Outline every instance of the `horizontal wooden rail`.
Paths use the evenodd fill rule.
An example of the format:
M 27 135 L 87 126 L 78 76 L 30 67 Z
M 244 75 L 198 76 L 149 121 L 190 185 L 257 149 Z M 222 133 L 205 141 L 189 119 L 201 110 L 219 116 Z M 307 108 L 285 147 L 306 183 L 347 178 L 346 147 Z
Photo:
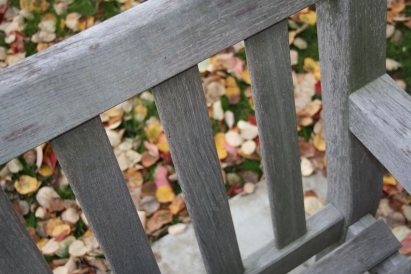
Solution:
M 408 258 L 400 264 L 397 265 L 391 269 L 387 272 L 385 273 L 392 274 L 409 274 L 411 271 L 411 258 Z
M 99 116 L 89 121 L 52 140 L 51 144 L 85 215 L 104 253 L 110 264 L 113 273 L 160 273 L 158 266 L 132 200 L 122 173 L 119 167 L 102 123 Z
M 373 269 L 368 270 L 370 274 L 379 274 L 386 273 L 397 266 L 397 265 L 401 264 L 407 259 L 397 251 L 389 257 L 372 268 Z M 369 214 L 367 214 L 355 223 L 349 227 L 346 238 L 346 242 L 347 241 L 355 237 L 364 230 L 376 222 L 376 219 Z
M 273 240 L 261 249 L 252 254 L 244 260 L 244 265 L 246 269 L 245 273 L 249 274 L 254 273 L 286 273 L 298 266 L 328 246 L 340 240 L 343 223 L 343 216 L 331 203 L 314 215 L 307 219 L 307 233 L 292 243 L 281 249 L 277 249 Z
M 375 156 L 393 175 L 404 187 L 409 193 L 411 190 L 411 97 L 394 82 L 389 75 L 384 75 L 361 88 L 350 96 L 350 130 Z
M 297 128 L 291 68 L 287 21 L 285 20 L 245 40 L 246 51 L 254 101 L 264 166 L 264 172 L 266 179 L 270 205 L 271 217 L 273 223 L 275 239 L 277 248 L 282 248 L 300 237 L 307 231 L 305 220 L 299 149 L 298 147 Z
M 52 272 L 46 261 L 42 255 L 23 224 L 20 219 L 5 193 L 4 193 L 0 187 L 0 274 L 21 273 L 47 273 L 51 274 Z
M 351 239 L 316 262 L 309 268 L 301 273 L 306 274 L 328 273 L 331 269 L 333 273 L 337 274 L 354 273 L 363 273 L 376 265 L 388 257 L 399 249 L 401 245 L 392 233 L 387 225 L 381 220 L 375 222 Z
M 125 12 L 22 61 L 0 71 L 0 164 L 5 162 L 38 145 L 55 137 L 135 95 L 164 81 L 193 66 L 212 55 L 282 20 L 317 0 L 239 0 L 235 1 L 219 0 L 157 0 L 147 2 Z

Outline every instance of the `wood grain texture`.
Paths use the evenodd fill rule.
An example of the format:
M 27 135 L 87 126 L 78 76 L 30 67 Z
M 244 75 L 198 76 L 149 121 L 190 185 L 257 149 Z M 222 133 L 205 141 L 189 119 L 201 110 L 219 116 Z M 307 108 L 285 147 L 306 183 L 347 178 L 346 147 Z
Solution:
M 334 274 L 353 273 L 363 273 L 391 255 L 399 249 L 401 245 L 384 222 L 380 219 L 361 232 L 356 236 L 328 254 L 320 260 L 316 262 L 308 269 L 302 272 L 303 274 L 320 273 L 329 273 L 330 269 Z
M 114 273 L 160 273 L 159 269 L 138 216 L 122 174 L 99 116 L 72 130 L 52 140 L 51 145 L 66 175 L 76 197 Z
M 350 129 L 355 136 L 359 139 L 405 188 L 409 192 L 411 192 L 411 118 L 411 97 L 395 83 L 389 75 L 385 74 L 376 80 L 361 88 L 350 96 Z
M 216 53 L 282 20 L 290 15 L 315 2 L 315 0 L 236 0 L 158 0 L 149 1 L 82 32 L 60 43 L 0 71 L 0 160 L 1 164 L 40 144 L 55 137 L 135 95 L 158 84 L 198 63 Z
M 206 269 L 208 273 L 243 273 L 243 267 L 224 185 L 220 164 L 217 154 L 199 71 L 197 65 L 184 72 L 153 88 L 153 93 L 170 149 L 172 157 L 184 195 L 187 206 L 193 225 L 198 243 Z
M 344 215 L 345 224 L 341 240 L 344 240 L 346 228 L 368 213 L 374 214 L 378 206 L 382 185 L 382 166 L 374 157 L 349 130 L 349 95 L 356 90 L 379 77 L 385 73 L 385 64 L 386 0 L 324 0 L 317 3 L 319 49 L 322 80 L 323 116 L 325 120 L 325 128 L 328 183 L 327 203 L 332 203 Z
M 370 274 L 378 274 L 387 273 L 391 269 L 392 269 L 399 264 L 403 263 L 406 259 L 406 257 L 402 255 L 397 251 L 389 257 L 378 264 L 374 267 L 372 269 L 368 270 Z M 349 227 L 347 232 L 346 241 L 347 241 L 357 236 L 361 232 L 371 225 L 376 222 L 375 218 L 368 214 Z
M 261 249 L 251 255 L 244 260 L 244 264 L 246 268 L 245 273 L 251 274 L 264 273 L 287 273 L 329 245 L 339 240 L 343 223 L 343 217 L 333 205 L 329 204 L 314 215 L 307 219 L 307 233 L 295 241 L 280 250 L 276 248 L 274 240 Z
M 33 273 L 53 273 L 26 229 L 9 200 L 5 194 L 0 188 L 0 274 L 10 274 Z
M 273 223 L 276 246 L 280 249 L 303 235 L 307 231 L 305 220 L 299 149 L 298 144 L 293 83 L 292 84 L 290 53 L 287 20 L 285 20 L 245 40 L 248 67 L 250 72 L 251 83 L 263 160 L 270 205 L 271 217 Z
M 407 274 L 411 273 L 411 258 L 408 258 L 400 264 L 397 265 L 391 269 L 387 272 L 381 272 L 379 273 L 397 274 Z

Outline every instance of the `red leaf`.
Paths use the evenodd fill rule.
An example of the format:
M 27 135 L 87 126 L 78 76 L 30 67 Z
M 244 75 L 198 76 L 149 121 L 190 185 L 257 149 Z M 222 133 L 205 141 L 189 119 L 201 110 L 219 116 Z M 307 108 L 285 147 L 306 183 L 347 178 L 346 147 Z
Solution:
M 10 48 L 14 54 L 21 53 L 25 52 L 24 43 L 24 37 L 20 32 L 16 31 L 12 31 L 11 34 L 15 34 L 16 36 L 15 40 L 14 42 L 10 44 Z
M 7 5 L 2 5 L 0 8 L 0 23 L 2 23 L 4 15 L 7 9 Z
M 321 106 L 317 113 L 312 116 L 312 118 L 317 120 L 321 118 L 320 115 L 322 108 L 322 104 Z
M 315 90 L 318 94 L 322 94 L 322 90 L 321 81 L 318 81 L 315 85 Z
M 248 115 L 248 121 L 250 124 L 257 125 L 256 118 L 256 117 L 249 114 Z
M 238 194 L 242 192 L 243 192 L 243 188 L 241 187 L 240 183 L 234 183 L 230 188 L 228 192 L 228 195 L 231 196 Z
M 404 254 L 409 253 L 411 252 L 411 233 L 407 235 L 401 242 L 402 246 L 399 251 Z

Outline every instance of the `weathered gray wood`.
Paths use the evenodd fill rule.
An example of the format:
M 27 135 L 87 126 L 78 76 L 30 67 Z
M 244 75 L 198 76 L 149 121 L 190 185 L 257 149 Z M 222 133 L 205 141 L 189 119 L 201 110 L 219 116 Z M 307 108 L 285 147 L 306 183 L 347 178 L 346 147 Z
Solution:
M 26 229 L 4 192 L 0 188 L 0 273 L 3 274 L 38 273 L 53 273 Z
M 361 88 L 350 96 L 350 129 L 354 134 L 394 176 L 410 193 L 411 190 L 411 97 L 404 91 L 392 80 L 390 76 L 385 74 L 376 80 Z
M 381 262 L 371 269 L 370 268 L 369 273 L 374 274 L 378 274 L 385 273 L 397 265 L 402 263 L 407 259 L 397 251 L 389 257 Z M 356 236 L 362 231 L 377 221 L 369 214 L 367 214 L 358 221 L 349 227 L 347 233 L 346 240 L 348 241 Z
M 243 268 L 235 233 L 216 149 L 199 72 L 197 65 L 153 88 L 153 93 L 165 133 L 169 144 L 172 157 L 185 198 L 205 266 L 208 273 L 241 273 Z
M 403 273 L 411 273 L 411 263 L 409 259 L 408 259 L 397 251 L 392 255 L 368 271 L 371 274 L 394 273 L 400 274 Z M 391 272 L 396 269 L 401 269 L 407 266 L 409 267 L 407 272 L 403 272 L 399 271 L 397 272 Z
M 315 2 L 315 0 L 239 0 L 235 1 L 221 0 L 158 0 L 149 1 L 82 32 L 16 64 L 0 71 L 0 161 L 1 164 L 44 142 L 55 137 L 135 95 L 189 68 L 216 53 L 280 21 L 301 9 Z
M 266 178 L 271 212 L 271 218 L 273 222 L 276 246 L 280 249 L 306 233 L 305 215 L 304 208 L 299 149 L 298 144 L 293 84 L 291 74 L 291 67 L 287 20 L 285 20 L 245 40 L 247 58 L 250 75 L 260 141 L 264 166 L 264 173 Z
M 275 247 L 274 240 L 261 249 L 251 255 L 244 260 L 244 264 L 246 268 L 245 273 L 251 274 L 252 273 L 286 273 L 299 265 L 329 245 L 339 240 L 343 223 L 343 217 L 333 205 L 329 204 L 307 220 L 307 233 L 295 241 L 280 250 Z
M 302 273 L 306 274 L 315 273 L 329 273 L 331 269 L 333 273 L 337 274 L 342 273 L 363 273 L 391 255 L 401 247 L 401 245 L 391 232 L 387 225 L 380 219 L 361 232 L 355 237 L 345 243 L 315 263 L 309 268 Z
M 325 122 L 325 128 L 328 183 L 327 203 L 332 203 L 344 215 L 345 225 L 342 236 L 344 240 L 346 228 L 368 213 L 374 214 L 378 206 L 382 185 L 382 166 L 366 148 L 349 132 L 349 95 L 362 86 L 379 77 L 385 73 L 385 64 L 386 0 L 324 0 L 317 3 L 319 47 L 323 93 L 323 110 Z
M 391 274 L 407 274 L 411 273 L 411 258 L 409 258 L 403 262 L 402 263 L 397 265 L 391 269 L 386 273 Z M 384 272 L 379 272 L 382 273 Z
M 159 273 L 159 269 L 138 216 L 122 174 L 99 116 L 72 130 L 52 140 L 51 145 L 64 171 L 80 205 L 114 273 Z

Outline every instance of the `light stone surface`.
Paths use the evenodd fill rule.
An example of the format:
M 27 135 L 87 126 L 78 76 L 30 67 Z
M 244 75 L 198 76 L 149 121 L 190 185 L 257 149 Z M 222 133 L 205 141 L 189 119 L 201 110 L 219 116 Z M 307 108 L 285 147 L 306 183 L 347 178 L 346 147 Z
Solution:
M 254 194 L 244 196 L 238 195 L 230 199 L 229 203 L 241 254 L 243 259 L 270 241 L 273 237 L 273 231 L 270 216 L 268 199 L 266 185 L 264 181 L 257 184 L 257 188 Z M 175 236 L 167 235 L 152 245 L 153 252 L 155 252 L 157 256 L 160 269 L 163 274 L 206 273 L 195 237 L 192 225 L 189 225 L 184 233 Z M 309 177 L 303 177 L 303 187 L 304 191 L 311 190 L 315 191 L 321 200 L 325 200 L 327 189 L 327 181 L 319 172 Z M 314 262 L 314 257 L 289 273 L 295 274 L 299 273 Z

